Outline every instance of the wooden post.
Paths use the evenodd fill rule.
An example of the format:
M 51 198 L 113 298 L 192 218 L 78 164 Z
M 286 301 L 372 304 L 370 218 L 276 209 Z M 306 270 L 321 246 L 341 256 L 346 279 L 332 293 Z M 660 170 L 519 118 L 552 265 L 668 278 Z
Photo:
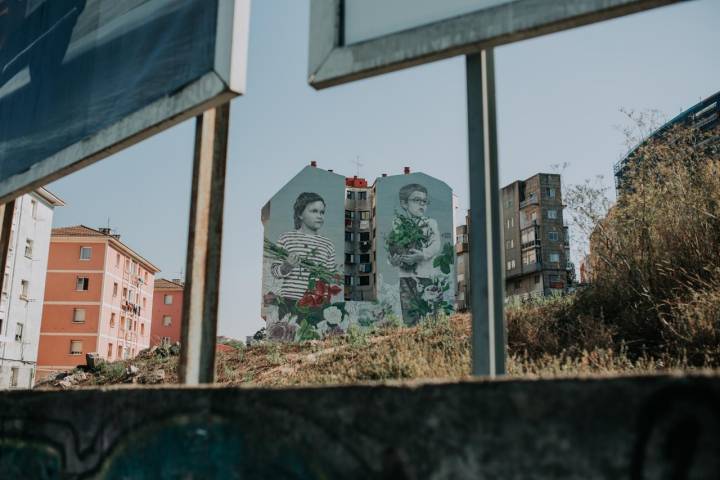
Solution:
M 181 337 L 181 351 L 179 371 L 180 381 L 188 386 L 214 382 L 218 303 L 226 164 L 230 107 L 227 103 L 197 116 L 189 228 L 186 265 L 186 276 Z
M 477 54 L 466 56 L 468 118 L 470 213 L 469 247 L 472 325 L 472 371 L 474 375 L 493 376 L 505 374 L 504 275 L 504 254 L 502 236 L 495 108 L 494 59 L 492 49 L 486 49 Z

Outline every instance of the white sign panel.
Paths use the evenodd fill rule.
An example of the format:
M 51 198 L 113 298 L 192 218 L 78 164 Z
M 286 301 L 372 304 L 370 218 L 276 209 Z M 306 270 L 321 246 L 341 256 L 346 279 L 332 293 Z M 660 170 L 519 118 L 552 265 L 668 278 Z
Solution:
M 515 0 L 364 0 L 345 0 L 344 9 L 344 40 L 346 45 L 357 43 L 444 20 L 504 4 L 511 3 Z M 382 15 L 377 14 L 382 11 Z
M 487 48 L 637 12 L 684 0 L 311 0 L 311 17 L 308 80 L 314 88 L 323 88 L 457 55 L 476 53 Z

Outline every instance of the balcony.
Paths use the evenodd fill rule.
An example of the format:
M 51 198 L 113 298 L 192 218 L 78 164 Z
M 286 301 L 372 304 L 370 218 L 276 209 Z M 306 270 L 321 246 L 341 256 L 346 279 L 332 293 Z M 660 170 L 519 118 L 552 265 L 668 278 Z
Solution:
M 524 250 L 534 248 L 540 248 L 541 246 L 541 240 L 537 239 L 532 240 L 527 242 L 521 243 L 521 250 Z
M 535 205 L 539 205 L 539 201 L 536 195 L 525 200 L 520 202 L 519 206 L 520 210 L 528 206 Z

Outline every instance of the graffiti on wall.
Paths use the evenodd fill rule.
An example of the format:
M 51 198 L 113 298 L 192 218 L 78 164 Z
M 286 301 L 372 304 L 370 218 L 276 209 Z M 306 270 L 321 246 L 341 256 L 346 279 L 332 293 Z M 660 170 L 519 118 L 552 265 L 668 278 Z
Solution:
M 319 339 L 326 336 L 344 334 L 354 325 L 360 328 L 389 324 L 415 325 L 424 319 L 452 312 L 455 292 L 454 251 L 452 240 L 452 196 L 450 188 L 443 182 L 423 174 L 399 175 L 378 179 L 376 199 L 377 214 L 372 214 L 374 260 L 372 269 L 375 301 L 345 301 L 345 266 L 343 262 L 346 252 L 345 177 L 318 168 L 306 167 L 277 193 L 263 209 L 265 233 L 263 253 L 263 314 L 269 340 L 296 341 Z
M 454 259 L 454 249 L 451 242 L 443 242 L 439 229 L 437 220 L 426 215 L 429 200 L 427 188 L 420 184 L 412 183 L 400 188 L 398 195 L 401 209 L 394 214 L 391 231 L 385 237 L 385 245 L 390 263 L 398 269 L 400 298 L 403 322 L 408 325 L 415 325 L 425 317 L 451 313 L 453 309 L 452 299 L 446 294 L 451 290 L 452 280 L 450 276 Z

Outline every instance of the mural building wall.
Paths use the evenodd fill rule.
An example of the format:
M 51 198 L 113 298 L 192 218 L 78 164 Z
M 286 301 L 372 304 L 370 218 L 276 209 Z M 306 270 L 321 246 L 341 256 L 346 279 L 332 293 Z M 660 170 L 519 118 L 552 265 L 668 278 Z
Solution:
M 309 165 L 277 192 L 263 208 L 261 216 L 264 228 L 262 299 L 262 313 L 270 340 L 299 341 L 346 333 L 353 325 L 363 328 L 385 323 L 416 324 L 427 317 L 450 313 L 455 291 L 454 252 L 452 240 L 452 191 L 445 183 L 422 173 L 380 177 L 371 188 L 362 179 L 346 177 Z

